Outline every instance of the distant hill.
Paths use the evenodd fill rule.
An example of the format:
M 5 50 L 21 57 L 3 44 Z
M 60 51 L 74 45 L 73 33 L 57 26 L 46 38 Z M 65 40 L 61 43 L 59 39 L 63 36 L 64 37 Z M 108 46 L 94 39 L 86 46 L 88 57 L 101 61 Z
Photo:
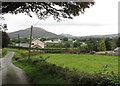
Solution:
M 102 35 L 96 35 L 84 36 L 75 36 L 68 34 L 63 34 L 63 33 L 59 35 L 69 38 L 82 38 L 80 37 L 85 38 L 111 38 L 118 37 L 118 34 L 114 34 Z M 120 34 L 119 35 L 120 37 Z
M 93 38 L 113 38 L 118 37 L 118 34 L 110 34 L 106 35 L 96 35 L 84 36 L 82 37 Z
M 49 32 L 39 27 L 33 27 L 33 33 L 32 31 L 33 37 L 34 38 L 40 38 L 38 37 L 43 38 L 43 37 L 46 38 L 61 38 L 64 36 L 57 35 L 51 32 Z M 30 28 L 28 28 L 24 30 L 21 30 L 9 33 L 7 34 L 11 37 L 9 38 L 17 38 L 19 33 L 20 35 L 20 37 L 23 38 L 29 38 L 30 34 Z
M 63 33 L 59 35 L 69 38 L 76 37 L 74 36 L 69 34 L 65 34 Z

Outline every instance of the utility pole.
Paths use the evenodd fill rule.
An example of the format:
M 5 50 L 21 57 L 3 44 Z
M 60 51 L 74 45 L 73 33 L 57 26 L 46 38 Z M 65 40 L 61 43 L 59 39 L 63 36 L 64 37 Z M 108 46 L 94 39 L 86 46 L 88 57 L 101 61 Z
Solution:
M 30 37 L 29 44 L 29 51 L 28 58 L 28 62 L 30 60 L 31 52 L 31 46 L 32 36 L 32 32 L 33 26 L 31 25 Z
M 20 49 L 20 34 L 18 34 L 18 41 L 19 51 Z

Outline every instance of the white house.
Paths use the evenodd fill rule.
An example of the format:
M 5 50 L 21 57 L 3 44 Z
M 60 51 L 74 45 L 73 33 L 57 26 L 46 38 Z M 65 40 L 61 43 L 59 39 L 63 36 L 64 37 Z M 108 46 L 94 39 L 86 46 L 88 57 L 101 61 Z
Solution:
M 55 39 L 53 40 L 48 40 L 44 42 L 46 43 L 60 43 L 62 41 L 59 39 Z
M 31 47 L 34 48 L 44 48 L 45 47 L 44 42 L 43 42 L 38 39 L 34 39 L 31 43 Z

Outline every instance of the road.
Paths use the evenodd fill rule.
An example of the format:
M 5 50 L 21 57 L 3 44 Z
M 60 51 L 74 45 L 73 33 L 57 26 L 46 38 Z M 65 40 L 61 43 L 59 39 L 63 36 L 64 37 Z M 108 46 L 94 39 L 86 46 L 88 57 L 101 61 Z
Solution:
M 3 58 L 1 60 L 0 65 L 1 63 L 1 67 L 0 70 L 1 68 L 0 73 L 0 86 L 2 84 L 6 86 L 12 85 L 16 86 L 24 84 L 23 85 L 27 84 L 26 85 L 28 86 L 29 83 L 28 82 L 27 75 L 26 77 L 25 73 L 22 71 L 23 70 L 17 67 L 12 63 L 12 59 L 14 55 L 14 52 L 8 52 L 8 54 Z

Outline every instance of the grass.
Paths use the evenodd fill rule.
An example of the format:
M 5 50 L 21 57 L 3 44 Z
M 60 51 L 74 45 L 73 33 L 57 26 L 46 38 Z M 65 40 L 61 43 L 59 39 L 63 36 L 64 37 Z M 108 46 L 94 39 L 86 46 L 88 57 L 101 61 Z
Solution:
M 116 56 L 105 56 L 97 55 L 81 54 L 40 54 L 42 55 L 41 56 L 45 57 L 49 57 L 47 56 L 51 57 L 47 60 L 49 63 L 56 64 L 63 67 L 67 67 L 71 69 L 76 69 L 81 72 L 93 73 L 95 72 L 106 71 L 111 72 L 118 73 L 118 57 Z M 32 57 L 32 59 L 39 59 L 39 57 L 40 55 L 36 56 Z

